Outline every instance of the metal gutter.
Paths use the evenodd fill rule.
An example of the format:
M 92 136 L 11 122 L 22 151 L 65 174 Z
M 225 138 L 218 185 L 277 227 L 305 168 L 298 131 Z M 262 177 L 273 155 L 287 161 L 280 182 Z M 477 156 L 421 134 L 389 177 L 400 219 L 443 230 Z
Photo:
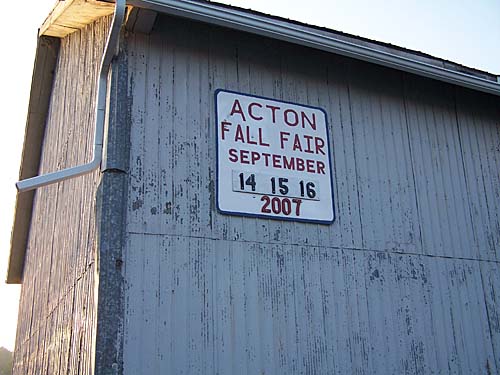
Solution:
M 102 60 L 100 70 L 97 91 L 96 120 L 94 140 L 93 159 L 89 163 L 82 165 L 38 176 L 22 180 L 15 184 L 19 192 L 29 191 L 37 188 L 89 173 L 98 168 L 100 165 L 102 157 L 105 117 L 106 113 L 106 102 L 108 75 L 112 60 L 115 55 L 116 50 L 115 48 L 119 39 L 121 27 L 123 22 L 126 8 L 126 0 L 117 0 L 115 6 L 114 14 Z
M 247 32 L 325 51 L 334 53 L 430 78 L 475 90 L 495 95 L 500 95 L 500 85 L 499 78 L 495 81 L 437 66 L 421 61 L 366 46 L 353 43 L 337 38 L 333 35 L 327 35 L 312 28 L 302 27 L 292 23 L 280 22 L 274 19 L 258 16 L 252 13 L 226 7 L 219 7 L 212 3 L 187 0 L 128 0 L 129 5 L 145 8 L 172 15 Z

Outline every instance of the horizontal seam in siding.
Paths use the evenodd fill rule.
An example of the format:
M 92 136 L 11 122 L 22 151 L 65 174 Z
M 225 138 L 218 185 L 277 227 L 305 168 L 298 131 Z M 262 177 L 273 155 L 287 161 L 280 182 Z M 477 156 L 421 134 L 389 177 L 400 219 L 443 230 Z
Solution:
M 415 256 L 431 258 L 445 259 L 462 260 L 475 261 L 485 263 L 500 264 L 500 261 L 494 260 L 481 259 L 464 257 L 457 257 L 428 254 L 424 254 L 413 252 L 406 252 L 394 250 L 372 249 L 374 248 L 368 249 L 351 247 L 339 246 L 331 246 L 296 243 L 281 242 L 277 243 L 275 242 L 253 241 L 234 239 L 224 239 L 209 237 L 202 235 L 198 236 L 160 233 L 152 233 L 128 231 L 127 230 L 126 235 L 134 234 L 132 235 L 150 236 L 186 238 L 199 239 L 215 241 L 229 241 L 233 242 L 254 244 L 273 245 L 279 245 L 292 246 L 316 248 L 320 248 L 336 250 L 348 250 L 387 254 L 402 255 Z

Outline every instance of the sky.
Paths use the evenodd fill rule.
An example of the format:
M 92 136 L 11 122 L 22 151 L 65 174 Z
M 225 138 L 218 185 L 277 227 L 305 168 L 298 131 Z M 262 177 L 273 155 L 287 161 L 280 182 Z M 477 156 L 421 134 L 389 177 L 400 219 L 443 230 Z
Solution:
M 500 75 L 500 21 L 500 0 L 311 0 L 249 0 L 229 1 L 222 2 L 256 10 L 385 42 L 426 53 L 471 67 Z M 14 348 L 20 286 L 3 284 L 6 276 L 16 192 L 14 185 L 18 177 L 36 43 L 37 31 L 54 5 L 56 0 L 34 0 L 27 2 L 9 1 L 2 5 L 4 17 L 0 25 L 0 42 L 4 52 L 0 61 L 2 112 L 3 124 L 0 131 L 0 167 L 2 174 L 0 181 L 0 288 L 0 345 L 10 350 Z

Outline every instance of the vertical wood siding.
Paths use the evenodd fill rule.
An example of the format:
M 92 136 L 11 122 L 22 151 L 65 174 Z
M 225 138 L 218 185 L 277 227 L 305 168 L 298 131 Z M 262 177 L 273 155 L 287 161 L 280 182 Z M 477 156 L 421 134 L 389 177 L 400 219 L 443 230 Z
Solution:
M 14 374 L 93 374 L 96 311 L 95 307 L 96 265 L 95 196 L 100 174 L 96 173 L 38 189 L 36 193 L 23 279 L 14 362 Z M 89 162 L 93 144 L 95 84 L 109 23 L 107 18 L 89 26 L 80 32 L 76 32 L 62 40 L 44 139 L 40 173 L 45 173 Z
M 126 272 L 134 277 L 129 282 L 126 338 L 124 356 L 126 373 L 171 374 L 416 374 L 447 373 L 456 374 L 498 374 L 498 297 L 495 301 L 495 290 L 499 285 L 498 268 L 489 263 L 456 259 L 298 245 L 288 245 L 208 239 L 183 236 L 132 234 L 129 240 Z
M 125 374 L 452 374 L 492 374 L 500 372 L 500 301 L 495 292 L 500 286 L 500 142 L 499 107 L 492 97 L 352 60 L 239 33 L 163 17 L 151 35 L 131 34 L 128 40 L 131 108 L 130 177 L 125 258 L 126 302 L 124 362 Z M 328 115 L 334 176 L 336 222 L 329 226 L 220 215 L 215 208 L 216 135 L 213 92 L 219 88 L 323 107 Z

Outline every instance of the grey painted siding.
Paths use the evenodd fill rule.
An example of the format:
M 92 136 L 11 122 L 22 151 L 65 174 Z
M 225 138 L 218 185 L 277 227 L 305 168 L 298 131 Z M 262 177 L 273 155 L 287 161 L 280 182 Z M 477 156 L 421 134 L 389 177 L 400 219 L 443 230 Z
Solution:
M 494 288 L 498 286 L 498 268 L 488 263 L 482 266 L 490 288 L 487 305 L 483 292 L 481 265 L 478 261 L 298 245 L 285 245 L 197 238 L 182 236 L 133 235 L 129 238 L 126 273 L 135 276 L 129 282 L 127 327 L 124 356 L 126 373 L 169 374 L 334 374 L 429 374 L 434 373 L 475 374 L 498 373 L 498 334 L 491 336 L 488 314 L 499 309 L 494 300 Z
M 96 258 L 95 197 L 99 176 L 98 172 L 72 180 L 38 189 L 36 193 L 23 278 L 14 363 L 14 374 L 93 374 L 96 321 L 95 289 L 96 285 Z M 87 162 L 92 150 L 94 119 L 95 84 L 103 47 L 110 20 L 104 19 L 62 40 L 45 132 L 40 172 L 49 172 Z
M 468 202 L 470 218 L 474 237 L 481 256 L 499 261 L 500 255 L 500 121 L 500 107 L 493 97 L 480 102 L 476 101 L 470 93 L 460 92 L 457 99 L 457 119 L 462 151 L 462 160 L 467 190 L 469 191 Z
M 163 17 L 151 35 L 130 34 L 127 41 L 131 106 L 130 177 L 126 232 L 128 239 L 125 252 L 125 315 L 124 374 L 149 373 L 287 374 L 492 373 L 500 372 L 500 302 L 494 293 L 499 285 L 499 255 L 500 133 L 498 104 L 491 97 L 359 62 L 251 36 Z M 215 208 L 215 122 L 213 93 L 217 87 L 322 107 L 329 115 L 337 221 L 329 226 L 220 215 Z

